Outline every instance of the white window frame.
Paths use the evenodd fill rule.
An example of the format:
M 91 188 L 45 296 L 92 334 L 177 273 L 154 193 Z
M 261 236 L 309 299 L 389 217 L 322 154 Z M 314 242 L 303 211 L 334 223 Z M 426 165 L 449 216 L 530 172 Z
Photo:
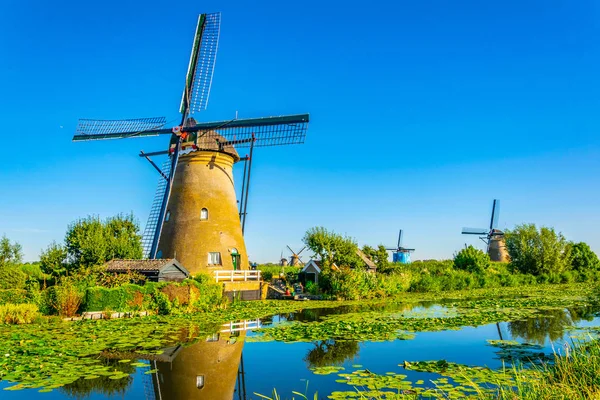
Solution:
M 220 252 L 209 252 L 208 255 L 208 264 L 211 265 L 222 265 L 222 261 L 221 254 Z

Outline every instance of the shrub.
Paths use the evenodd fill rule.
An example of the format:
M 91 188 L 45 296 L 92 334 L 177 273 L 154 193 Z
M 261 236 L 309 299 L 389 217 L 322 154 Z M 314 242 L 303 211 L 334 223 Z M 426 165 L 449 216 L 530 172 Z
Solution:
M 26 324 L 31 323 L 40 316 L 37 305 L 31 304 L 14 304 L 8 303 L 0 306 L 0 323 L 9 324 Z
M 83 297 L 76 286 L 70 280 L 63 280 L 61 285 L 53 286 L 45 290 L 42 294 L 42 311 L 48 314 L 57 314 L 64 317 L 72 317 L 78 312 L 83 299 Z
M 197 311 L 209 311 L 221 305 L 226 300 L 223 296 L 223 286 L 214 281 L 213 277 L 203 274 L 198 274 L 194 279 L 193 283 L 198 290 L 197 297 L 190 298 L 190 302 L 193 308 Z M 196 292 L 192 292 L 192 295 L 196 296 Z
M 18 266 L 7 266 L 0 269 L 0 289 L 22 289 L 25 287 L 27 276 Z
M 81 309 L 87 311 L 98 311 L 111 310 L 119 312 L 130 311 L 136 311 L 149 308 L 152 300 L 151 295 L 155 291 L 155 286 L 140 286 L 132 284 L 127 284 L 113 288 L 97 287 L 93 287 L 86 289 Z
M 454 268 L 474 273 L 482 273 L 489 267 L 490 263 L 489 255 L 471 245 L 469 245 L 455 254 L 453 264 Z
M 27 291 L 22 289 L 5 289 L 0 291 L 0 305 L 10 303 L 15 304 L 19 304 L 26 303 L 30 302 Z
M 168 315 L 170 314 L 172 310 L 172 306 L 167 295 L 164 293 L 160 292 L 156 292 L 154 296 L 154 299 L 156 303 L 158 315 Z

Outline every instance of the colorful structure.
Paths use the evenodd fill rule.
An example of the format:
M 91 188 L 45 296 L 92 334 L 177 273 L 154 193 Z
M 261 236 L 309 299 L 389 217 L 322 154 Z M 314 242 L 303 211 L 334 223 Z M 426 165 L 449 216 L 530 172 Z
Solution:
M 499 216 L 499 211 L 500 203 L 498 199 L 493 200 L 492 210 L 489 228 L 463 228 L 462 234 L 477 235 L 486 245 L 486 251 L 492 261 L 504 262 L 510 260 L 506 249 L 504 238 L 504 232 L 498 229 L 497 228 Z
M 200 272 L 216 273 L 221 270 L 249 270 L 248 257 L 243 237 L 254 147 L 299 144 L 304 142 L 309 119 L 308 114 L 249 119 L 234 119 L 225 121 L 198 123 L 192 116 L 206 108 L 211 87 L 220 31 L 221 13 L 199 15 L 180 110 L 182 116 L 179 126 L 165 129 L 166 117 L 121 120 L 80 120 L 73 141 L 79 141 L 168 135 L 171 140 L 166 150 L 149 153 L 140 152 L 160 174 L 159 185 L 144 233 L 143 240 L 146 257 L 150 259 L 175 258 L 192 274 Z M 245 162 L 239 204 L 233 178 L 233 165 L 238 162 Z M 168 156 L 161 169 L 152 159 L 153 156 Z M 240 158 L 238 149 L 249 148 L 249 155 Z
M 397 245 L 395 248 L 387 248 L 388 251 L 392 251 L 392 257 L 394 263 L 411 263 L 410 253 L 416 250 L 415 249 L 407 248 L 403 247 L 402 243 L 403 237 L 403 232 L 400 228 Z

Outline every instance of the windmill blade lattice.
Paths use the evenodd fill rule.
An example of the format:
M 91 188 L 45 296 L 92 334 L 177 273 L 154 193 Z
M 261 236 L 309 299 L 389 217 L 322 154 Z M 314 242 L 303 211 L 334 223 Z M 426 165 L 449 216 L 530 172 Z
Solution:
M 186 83 L 180 108 L 180 112 L 185 113 L 187 108 L 190 114 L 206 109 L 211 88 L 220 32 L 221 13 L 213 13 L 211 14 L 204 14 L 199 17 L 194 42 L 186 79 Z
M 148 118 L 141 118 L 117 120 L 105 120 L 79 119 L 73 141 L 95 140 L 133 137 L 154 136 L 158 134 L 155 131 L 163 127 L 166 123 L 166 117 L 152 117 Z
M 160 217 L 160 211 L 167 185 L 167 180 L 160 176 L 148 220 L 144 230 L 142 238 L 143 254 L 144 258 L 149 258 L 156 230 Z M 161 169 L 166 176 L 170 175 L 171 161 L 167 159 L 162 165 Z
M 307 114 L 248 119 L 239 119 L 228 121 L 202 123 L 190 128 L 184 128 L 184 131 L 198 131 L 198 137 L 207 138 L 209 142 L 214 139 L 230 141 L 235 143 L 236 148 L 249 148 L 253 139 L 254 141 L 254 147 L 262 147 L 282 145 L 299 144 L 304 143 L 308 126 L 309 116 Z

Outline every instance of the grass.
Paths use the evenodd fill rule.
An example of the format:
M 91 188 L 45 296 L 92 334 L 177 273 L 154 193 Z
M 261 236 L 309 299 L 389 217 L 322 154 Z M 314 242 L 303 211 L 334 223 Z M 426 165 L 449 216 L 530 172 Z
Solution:
M 566 347 L 563 354 L 555 354 L 555 363 L 541 366 L 534 369 L 539 379 L 523 379 L 520 370 L 515 370 L 516 382 L 516 388 L 502 388 L 491 398 L 504 400 L 521 399 L 527 400 L 564 399 L 574 400 L 579 399 L 600 399 L 600 342 L 596 340 L 587 343 L 582 343 Z

